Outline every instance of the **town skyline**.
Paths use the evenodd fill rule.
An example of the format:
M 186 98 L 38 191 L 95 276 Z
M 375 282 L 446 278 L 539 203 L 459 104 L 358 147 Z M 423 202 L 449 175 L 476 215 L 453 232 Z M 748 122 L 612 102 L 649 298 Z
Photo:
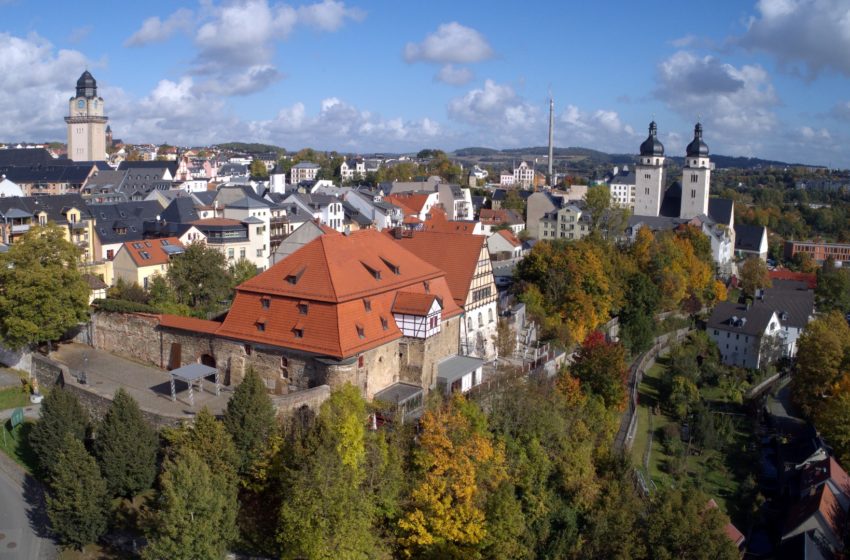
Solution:
M 115 136 L 125 141 L 201 145 L 231 141 L 266 142 L 292 149 L 310 147 L 348 152 L 407 151 L 428 147 L 450 150 L 471 146 L 506 148 L 546 145 L 548 95 L 555 97 L 555 145 L 586 147 L 614 153 L 635 153 L 650 120 L 659 122 L 659 136 L 671 156 L 683 153 L 696 120 L 702 120 L 713 153 L 850 168 L 850 158 L 841 149 L 846 137 L 841 124 L 850 118 L 850 104 L 845 93 L 850 69 L 850 48 L 842 49 L 841 14 L 850 10 L 833 0 L 814 0 L 792 3 L 764 0 L 746 5 L 730 2 L 692 7 L 684 26 L 680 13 L 621 4 L 601 7 L 529 5 L 521 12 L 481 5 L 415 7 L 334 2 L 290 4 L 253 0 L 233 3 L 156 3 L 125 8 L 123 17 L 108 21 L 95 4 L 82 3 L 80 11 L 47 10 L 35 17 L 23 2 L 4 3 L 4 73 L 22 77 L 18 88 L 1 93 L 0 113 L 7 124 L 3 141 L 51 141 L 65 138 L 63 121 L 76 77 L 87 68 L 96 77 Z

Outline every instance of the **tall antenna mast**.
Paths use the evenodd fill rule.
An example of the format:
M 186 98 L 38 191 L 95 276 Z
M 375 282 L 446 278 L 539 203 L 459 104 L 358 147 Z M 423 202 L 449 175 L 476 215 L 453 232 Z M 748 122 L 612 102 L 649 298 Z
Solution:
M 553 186 L 554 181 L 553 174 L 553 151 L 554 129 L 554 102 L 550 91 L 549 110 L 549 126 L 548 159 L 548 177 L 550 186 Z

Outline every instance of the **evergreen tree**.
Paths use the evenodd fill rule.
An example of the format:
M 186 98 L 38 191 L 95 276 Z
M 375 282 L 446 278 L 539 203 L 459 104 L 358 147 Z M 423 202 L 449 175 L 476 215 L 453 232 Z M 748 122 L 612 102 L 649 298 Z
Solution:
M 94 444 L 94 451 L 111 495 L 115 496 L 130 497 L 151 487 L 156 476 L 156 457 L 158 449 L 158 440 L 155 432 L 144 419 L 136 401 L 122 389 L 119 388 L 103 420 L 98 427 Z
M 48 477 L 53 474 L 53 470 L 57 463 L 59 452 L 63 445 L 65 434 L 69 433 L 77 439 L 81 441 L 85 439 L 89 421 L 88 414 L 74 395 L 56 386 L 43 400 L 40 419 L 33 428 L 29 438 L 30 445 L 38 459 L 39 473 L 42 477 Z
M 232 437 L 239 457 L 239 474 L 245 474 L 251 467 L 255 463 L 263 457 L 269 438 L 274 434 L 276 421 L 274 407 L 269 397 L 262 379 L 253 369 L 249 369 L 246 375 L 228 402 L 224 418 L 224 425 Z
M 146 514 L 145 522 L 149 545 L 143 550 L 143 558 L 150 560 L 186 560 L 223 558 L 229 545 L 236 537 L 237 499 L 235 489 L 225 481 L 223 475 L 213 472 L 193 449 L 183 448 L 173 458 L 165 461 L 160 479 L 161 493 L 154 508 Z
M 53 531 L 63 544 L 79 548 L 95 541 L 106 532 L 109 501 L 106 484 L 101 476 L 96 461 L 87 452 L 82 442 L 71 434 L 66 432 L 56 458 L 56 463 L 47 499 L 47 512 Z
M 182 450 L 191 449 L 200 457 L 213 473 L 221 474 L 228 480 L 235 483 L 237 476 L 236 470 L 239 464 L 239 459 L 232 438 L 226 429 L 223 423 L 218 421 L 205 406 L 199 411 L 191 425 L 163 430 L 163 436 L 167 447 L 166 454 L 173 458 Z

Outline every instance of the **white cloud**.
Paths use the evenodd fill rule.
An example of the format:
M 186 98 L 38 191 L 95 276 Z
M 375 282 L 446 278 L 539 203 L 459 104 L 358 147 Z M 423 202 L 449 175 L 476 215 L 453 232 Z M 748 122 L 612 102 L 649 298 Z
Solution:
M 804 126 L 800 128 L 800 132 L 804 138 L 808 140 L 812 140 L 817 138 L 827 140 L 831 139 L 831 135 L 827 129 L 823 128 L 816 130 L 808 126 Z
M 94 28 L 92 25 L 84 25 L 86 26 L 77 27 L 71 30 L 68 37 L 68 41 L 73 44 L 76 44 L 83 41 L 90 35 Z
M 445 141 L 441 126 L 431 119 L 406 120 L 398 117 L 386 119 L 369 111 L 360 109 L 336 97 L 329 97 L 320 101 L 318 114 L 310 115 L 304 103 L 299 102 L 280 110 L 274 119 L 248 122 L 251 138 L 292 147 L 315 147 L 321 149 L 337 149 L 350 151 L 417 149 L 438 137 Z
M 151 17 L 145 20 L 139 30 L 134 33 L 123 43 L 125 47 L 143 46 L 152 43 L 164 41 L 180 31 L 187 32 L 191 30 L 193 19 L 193 13 L 190 9 L 180 8 L 164 20 L 157 16 Z
M 493 131 L 502 140 L 519 139 L 523 132 L 535 127 L 537 123 L 538 108 L 531 105 L 517 95 L 511 86 L 498 84 L 488 78 L 482 88 L 472 89 L 462 96 L 450 100 L 447 108 L 449 116 L 457 121 Z
M 678 51 L 658 65 L 658 81 L 655 95 L 669 107 L 687 120 L 694 121 L 700 117 L 714 138 L 720 141 L 727 153 L 748 154 L 757 153 L 766 135 L 777 127 L 778 121 L 773 109 L 779 101 L 767 72 L 759 65 L 744 65 L 739 68 L 719 61 L 711 56 L 699 57 L 688 51 Z
M 631 125 L 623 123 L 619 114 L 612 110 L 599 109 L 592 111 L 583 111 L 575 105 L 568 105 L 558 117 L 555 124 L 555 132 L 556 144 L 560 146 L 579 146 L 609 151 L 630 153 L 636 150 L 638 136 Z
M 435 77 L 436 80 L 450 85 L 464 85 L 470 82 L 473 78 L 473 72 L 469 69 L 465 67 L 458 67 L 451 64 L 447 64 L 443 66 Z
M 343 26 L 346 20 L 360 21 L 365 17 L 365 13 L 361 10 L 356 8 L 347 8 L 343 2 L 331 0 L 325 0 L 319 3 L 298 7 L 298 19 L 306 24 L 323 31 L 336 31 Z
M 79 51 L 62 49 L 57 51 L 49 41 L 35 34 L 19 37 L 6 33 L 0 33 L 0 74 L 14 78 L 0 92 L 0 120 L 3 124 L 3 141 L 61 139 L 65 137 L 65 126 L 63 119 L 68 109 L 68 100 L 74 90 L 75 80 L 86 67 L 93 68 L 89 60 Z
M 844 120 L 850 121 L 850 101 L 843 101 L 838 103 L 834 106 L 830 112 L 831 116 Z
M 786 70 L 804 75 L 811 80 L 825 70 L 831 70 L 850 77 L 850 4 L 845 0 L 759 0 L 756 8 L 759 15 L 751 17 L 746 31 L 738 42 L 746 48 L 761 50 L 772 54 Z
M 481 33 L 474 29 L 464 26 L 457 22 L 441 24 L 435 32 L 430 34 L 420 44 L 408 43 L 404 48 L 404 59 L 410 63 L 421 61 L 445 64 L 450 63 L 474 63 L 489 59 L 493 56 L 493 51 L 486 39 Z

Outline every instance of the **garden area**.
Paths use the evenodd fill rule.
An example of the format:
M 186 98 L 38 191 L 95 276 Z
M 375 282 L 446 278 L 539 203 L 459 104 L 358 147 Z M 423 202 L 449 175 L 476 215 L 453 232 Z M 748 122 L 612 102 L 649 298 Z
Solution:
M 754 444 L 753 424 L 743 400 L 743 395 L 754 380 L 751 372 L 721 365 L 716 349 L 703 333 L 693 333 L 688 339 L 673 348 L 645 373 L 639 389 L 638 425 L 632 449 L 633 462 L 656 487 L 694 486 L 711 496 L 734 521 L 745 527 L 755 499 L 756 489 L 753 465 L 757 465 L 757 448 Z

